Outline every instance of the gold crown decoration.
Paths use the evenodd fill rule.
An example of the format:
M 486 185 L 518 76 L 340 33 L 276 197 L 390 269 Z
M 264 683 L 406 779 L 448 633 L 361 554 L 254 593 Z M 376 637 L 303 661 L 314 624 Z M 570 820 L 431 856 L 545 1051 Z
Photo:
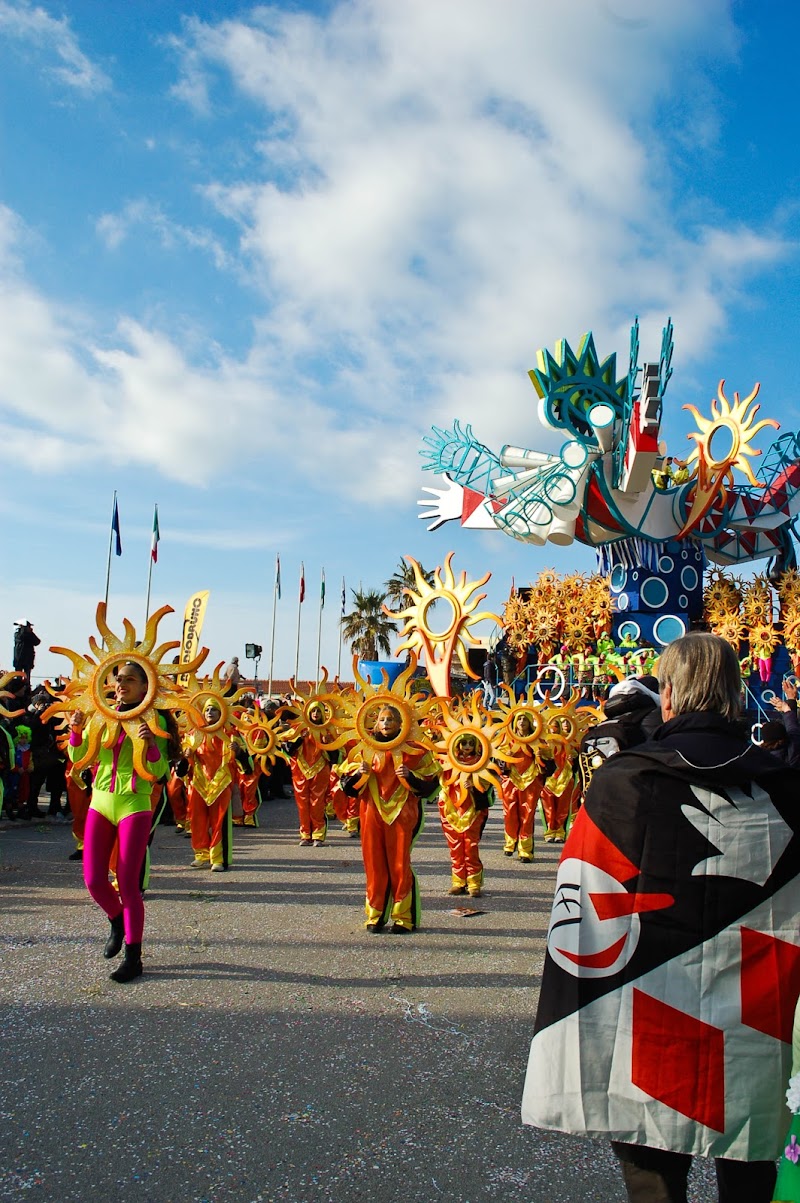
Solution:
M 164 737 L 164 732 L 158 721 L 158 710 L 184 711 L 195 726 L 202 726 L 202 715 L 194 709 L 184 689 L 175 678 L 180 674 L 194 671 L 209 655 L 206 647 L 191 662 L 175 664 L 162 662 L 166 653 L 180 646 L 180 641 L 169 641 L 156 646 L 159 624 L 165 615 L 174 612 L 171 606 L 163 606 L 148 619 L 142 639 L 137 641 L 135 629 L 128 619 L 123 620 L 125 634 L 122 640 L 112 632 L 107 623 L 105 602 L 97 605 L 96 624 L 103 643 L 99 645 L 93 634 L 89 638 L 90 655 L 82 655 L 64 647 L 52 646 L 51 652 L 66 656 L 73 664 L 73 674 L 53 703 L 42 714 L 43 721 L 59 716 L 66 727 L 69 714 L 77 710 L 86 717 L 82 735 L 87 744 L 86 752 L 75 763 L 76 770 L 87 767 L 96 761 L 101 746 L 108 749 L 114 746 L 122 730 L 131 739 L 133 746 L 133 765 L 137 774 L 147 780 L 153 780 L 145 762 L 146 745 L 138 733 L 140 724 L 145 723 L 154 736 Z M 132 709 L 121 712 L 114 707 L 113 675 L 116 669 L 127 663 L 137 664 L 145 675 L 147 683 L 144 699 Z

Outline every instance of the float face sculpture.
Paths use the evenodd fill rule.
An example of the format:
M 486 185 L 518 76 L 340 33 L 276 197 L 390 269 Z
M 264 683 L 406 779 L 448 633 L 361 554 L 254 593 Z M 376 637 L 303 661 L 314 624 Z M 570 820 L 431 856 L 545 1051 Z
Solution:
M 635 584 L 641 601 L 638 614 L 673 614 L 678 621 L 669 628 L 669 639 L 644 629 L 640 636 L 662 644 L 678 636 L 702 610 L 702 568 L 706 560 L 726 566 L 777 555 L 784 568 L 795 564 L 790 525 L 800 509 L 800 435 L 790 432 L 776 440 L 762 461 L 758 479 L 749 461 L 762 453 L 752 442 L 766 427 L 779 428 L 773 419 L 756 420 L 758 384 L 743 401 L 736 392 L 729 402 L 721 380 L 708 419 L 687 405 L 699 428 L 688 436 L 694 447 L 677 472 L 671 472 L 660 434 L 665 391 L 672 373 L 673 333 L 671 320 L 663 330 L 660 360 L 639 366 L 639 320 L 632 327 L 628 373 L 619 377 L 615 355 L 599 360 L 591 332 L 584 336 L 576 353 L 564 339 L 554 351 L 540 350 L 530 375 L 539 398 L 539 421 L 566 437 L 557 455 L 506 445 L 497 453 L 475 439 L 471 426 L 437 429 L 425 438 L 424 467 L 444 476 L 444 488 L 426 488 L 420 514 L 432 530 L 452 519 L 471 529 L 497 529 L 525 543 L 568 545 L 574 540 L 598 549 L 601 573 L 649 570 L 641 577 L 626 579 L 628 598 Z M 666 581 L 669 598 L 657 584 L 649 589 L 663 599 L 653 607 L 642 589 L 649 578 Z M 685 568 L 693 568 L 698 580 L 690 586 L 682 577 Z M 669 581 L 670 569 L 659 564 L 671 560 L 678 579 Z M 747 483 L 734 483 L 735 471 L 743 473 Z

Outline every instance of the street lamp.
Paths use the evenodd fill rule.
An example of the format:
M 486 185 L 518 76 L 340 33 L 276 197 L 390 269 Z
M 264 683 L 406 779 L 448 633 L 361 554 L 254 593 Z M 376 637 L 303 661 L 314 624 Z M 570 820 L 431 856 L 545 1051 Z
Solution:
M 254 688 L 256 699 L 258 696 L 258 666 L 263 650 L 262 646 L 254 643 L 246 643 L 245 650 L 245 658 L 255 661 L 254 672 Z

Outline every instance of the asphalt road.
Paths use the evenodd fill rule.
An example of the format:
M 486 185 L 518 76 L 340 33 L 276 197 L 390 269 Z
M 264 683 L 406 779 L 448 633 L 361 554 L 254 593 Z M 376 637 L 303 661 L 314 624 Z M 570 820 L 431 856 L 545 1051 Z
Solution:
M 189 841 L 165 826 L 156 833 L 144 944 L 145 975 L 127 986 L 111 982 L 102 952 L 108 925 L 85 891 L 67 824 L 0 824 L 0 1200 L 165 1203 L 352 1203 L 399 1200 L 405 1203 L 611 1203 L 624 1198 L 614 1158 L 605 1144 L 522 1128 L 519 1107 L 559 848 L 542 846 L 532 867 L 503 857 L 500 814 L 492 810 L 482 846 L 487 881 L 477 916 L 455 913 L 463 899 L 449 898 L 449 860 L 434 806 L 414 855 L 423 895 L 423 928 L 412 936 L 368 935 L 362 927 L 363 882 L 359 842 L 346 837 L 334 820 L 326 848 L 299 848 L 293 802 L 280 800 L 262 807 L 262 828 L 236 832 L 235 865 L 226 875 L 191 869 Z M 690 1197 L 698 1202 L 717 1198 L 708 1164 L 694 1169 Z

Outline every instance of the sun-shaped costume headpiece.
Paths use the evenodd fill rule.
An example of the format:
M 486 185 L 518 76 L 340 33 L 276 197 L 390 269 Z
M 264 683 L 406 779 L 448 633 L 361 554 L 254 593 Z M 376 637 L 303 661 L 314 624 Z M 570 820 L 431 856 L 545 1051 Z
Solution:
M 241 731 L 243 710 L 236 704 L 248 693 L 246 688 L 239 689 L 232 694 L 226 695 L 227 686 L 221 675 L 224 663 L 220 662 L 214 669 L 210 677 L 199 678 L 192 672 L 185 674 L 184 679 L 186 683 L 184 687 L 188 710 L 192 713 L 200 713 L 201 721 L 196 729 L 199 737 L 214 736 L 221 738 L 226 745 L 230 743 L 233 736 Z M 215 707 L 219 713 L 219 718 L 211 723 L 206 720 L 204 712 L 209 705 Z
M 0 715 L 6 718 L 14 718 L 24 713 L 24 707 L 13 711 L 7 710 L 2 703 L 2 699 L 12 699 L 17 700 L 15 694 L 5 688 L 13 679 L 20 678 L 24 675 L 18 672 L 8 672 L 4 674 L 0 674 Z
M 692 405 L 687 404 L 682 407 L 692 413 L 700 429 L 686 436 L 697 444 L 687 459 L 687 466 L 696 461 L 697 478 L 690 509 L 678 538 L 696 528 L 702 519 L 716 503 L 724 504 L 727 494 L 727 486 L 733 483 L 733 470 L 739 468 L 753 487 L 764 487 L 753 474 L 749 459 L 761 455 L 761 451 L 750 446 L 754 437 L 767 426 L 779 429 L 780 424 L 773 419 L 754 420 L 761 406 L 755 402 L 761 385 L 756 383 L 751 393 L 743 400 L 734 391 L 734 403 L 730 403 L 724 393 L 725 380 L 720 380 L 717 397 L 711 402 L 711 418 L 706 418 Z
M 500 793 L 501 784 L 493 758 L 514 762 L 515 758 L 506 745 L 504 727 L 495 714 L 484 709 L 476 691 L 465 705 L 455 704 L 448 699 L 441 699 L 439 708 L 441 716 L 437 740 L 433 746 L 433 752 L 442 767 L 445 780 L 459 787 L 459 802 L 465 802 L 470 785 L 492 786 Z M 466 750 L 470 743 L 474 751 Z
M 103 641 L 102 647 L 93 635 L 89 638 L 90 655 L 84 656 L 69 649 L 56 646 L 49 648 L 52 652 L 66 656 L 73 664 L 73 674 L 60 695 L 42 714 L 43 721 L 55 716 L 66 718 L 75 710 L 82 712 L 87 718 L 83 731 L 87 746 L 86 751 L 73 767 L 80 769 L 91 765 L 97 758 L 100 747 L 112 748 L 123 730 L 133 743 L 133 765 L 137 774 L 147 780 L 152 779 L 145 760 L 146 748 L 137 731 L 144 722 L 154 735 L 163 737 L 164 732 L 158 721 L 158 710 L 184 711 L 193 725 L 202 725 L 202 715 L 192 707 L 183 688 L 175 680 L 177 675 L 196 669 L 206 658 L 209 650 L 204 648 L 193 661 L 181 664 L 163 663 L 164 654 L 180 646 L 180 641 L 169 641 L 156 646 L 158 626 L 162 618 L 173 611 L 169 606 L 162 607 L 149 618 L 141 640 L 137 640 L 135 628 L 127 619 L 123 620 L 125 636 L 119 639 L 107 626 L 105 602 L 97 606 L 96 624 Z M 139 665 L 147 680 L 146 691 L 141 703 L 121 713 L 114 706 L 113 679 L 114 670 L 127 663 Z
M 248 752 L 259 769 L 265 774 L 269 774 L 277 759 L 288 760 L 288 757 L 279 744 L 285 737 L 279 717 L 268 718 L 263 711 L 257 709 L 253 711 L 243 709 L 238 713 L 237 722 L 238 730 Z
M 470 668 L 467 656 L 467 644 L 478 645 L 479 640 L 472 636 L 469 628 L 484 620 L 501 621 L 499 616 L 489 611 L 475 612 L 475 607 L 487 594 L 472 595 L 491 578 L 488 572 L 478 580 L 468 582 L 465 570 L 457 583 L 451 568 L 454 552 L 449 552 L 445 560 L 443 581 L 440 566 L 434 571 L 434 585 L 429 585 L 422 574 L 419 563 L 409 555 L 405 557 L 413 568 L 417 589 L 405 588 L 410 600 L 405 609 L 395 612 L 383 607 L 385 613 L 396 620 L 406 619 L 400 635 L 405 640 L 398 645 L 397 653 L 407 650 L 422 654 L 429 679 L 435 693 L 440 696 L 450 696 L 450 671 L 453 653 L 457 653 L 463 669 L 468 676 L 477 680 L 479 676 Z M 434 630 L 428 621 L 429 609 L 440 601 L 449 617 L 441 630 Z
M 319 742 L 330 732 L 335 703 L 343 696 L 338 690 L 334 692 L 328 687 L 328 673 L 326 668 L 322 666 L 322 678 L 316 685 L 309 684 L 308 692 L 305 692 L 292 680 L 294 695 L 293 700 L 281 707 L 278 713 L 290 723 L 290 729 L 282 735 L 284 739 L 295 740 L 310 735 Z
M 334 737 L 326 746 L 329 750 L 348 746 L 348 761 L 371 761 L 374 756 L 391 757 L 396 768 L 403 764 L 403 753 L 431 749 L 430 735 L 422 725 L 425 716 L 438 704 L 438 700 L 411 692 L 411 681 L 417 664 L 416 657 L 412 654 L 409 664 L 390 686 L 384 673 L 384 684 L 376 686 L 361 677 L 358 671 L 358 660 L 355 656 L 352 664 L 357 688 L 350 692 L 325 695 L 332 710 L 329 731 Z M 380 711 L 388 707 L 396 711 L 400 718 L 400 730 L 392 740 L 378 740 L 373 731 Z

